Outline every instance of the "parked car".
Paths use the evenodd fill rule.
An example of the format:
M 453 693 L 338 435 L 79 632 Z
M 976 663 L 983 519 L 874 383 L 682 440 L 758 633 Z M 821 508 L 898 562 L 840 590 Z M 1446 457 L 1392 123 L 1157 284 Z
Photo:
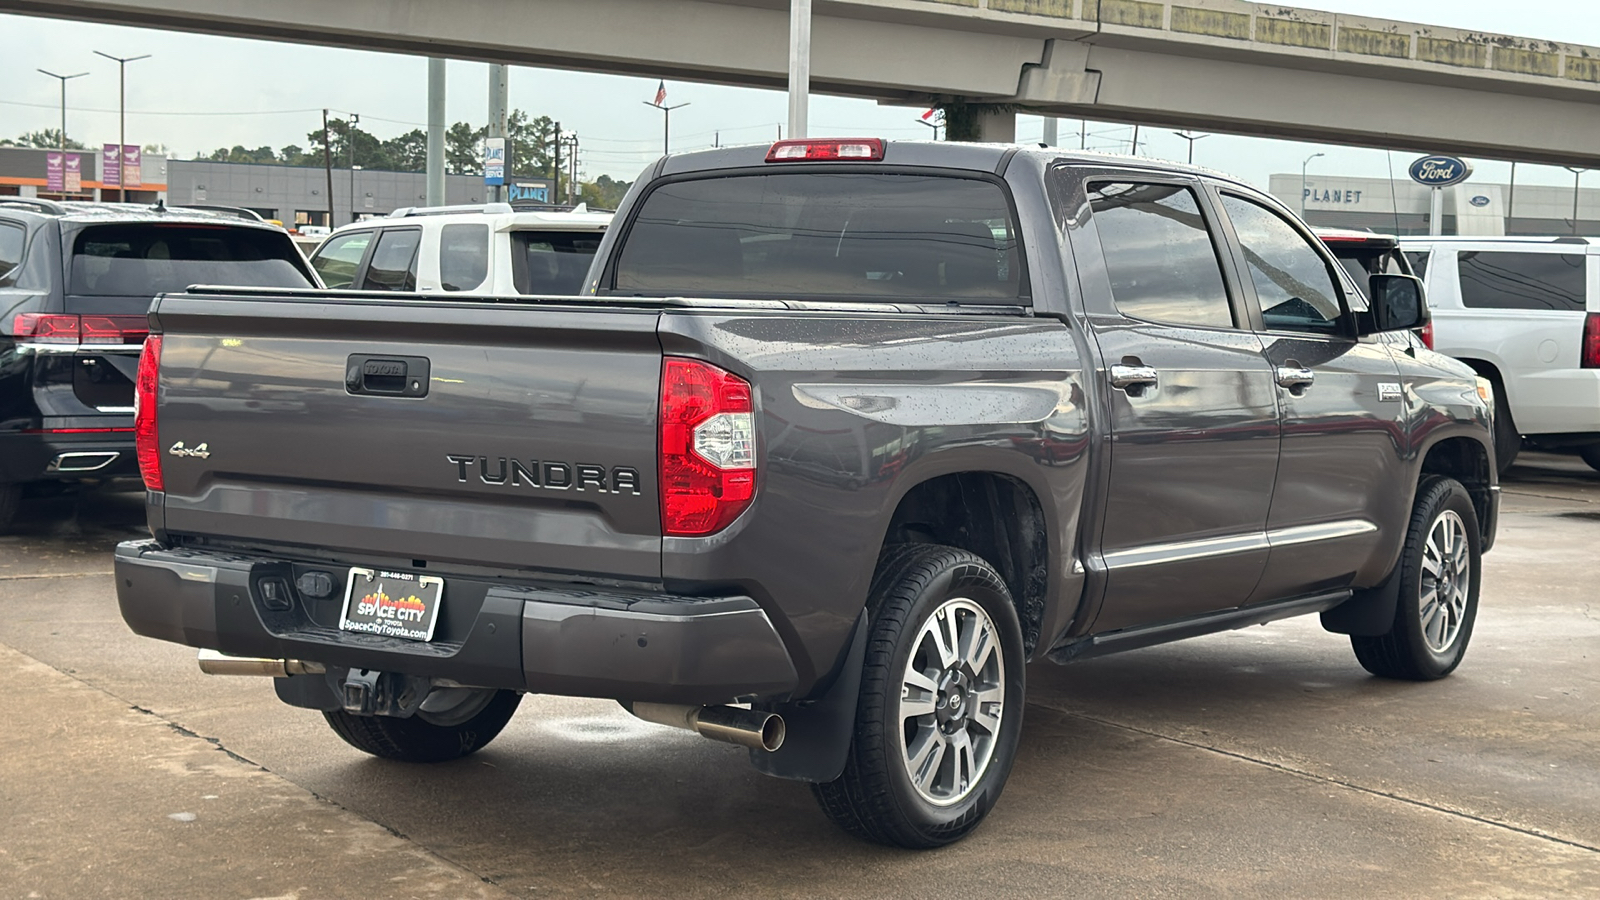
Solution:
M 122 616 L 137 633 L 199 647 L 205 672 L 271 675 L 282 701 L 322 712 L 338 736 L 368 754 L 418 762 L 458 758 L 493 740 L 526 692 L 618 699 L 633 715 L 745 746 L 761 772 L 811 782 L 825 815 L 853 834 L 897 846 L 934 847 L 967 835 L 997 802 L 1018 748 L 1028 661 L 1061 663 L 1308 613 L 1350 638 L 1358 663 L 1384 678 L 1440 679 L 1459 665 L 1474 627 L 1482 554 L 1494 542 L 1498 505 L 1487 401 L 1467 365 L 1363 337 L 1420 326 L 1427 314 L 1416 278 L 1373 274 L 1370 307 L 1342 286 L 1338 261 L 1281 203 L 1242 182 L 1172 164 L 1000 146 L 822 139 L 676 155 L 657 162 L 632 188 L 578 298 L 486 298 L 204 289 L 160 297 L 141 371 L 141 431 L 152 539 L 121 544 L 114 563 Z
M 328 288 L 393 291 L 568 295 L 577 293 L 612 214 L 579 208 L 563 211 L 524 211 L 500 202 L 485 205 L 405 208 L 384 217 L 342 226 L 325 239 L 310 259 Z
M 1502 474 L 1511 465 L 1525 441 L 1544 449 L 1577 451 L 1590 466 L 1600 470 L 1600 248 L 1594 239 L 1566 237 L 1473 237 L 1402 238 L 1401 248 L 1425 278 L 1433 317 L 1432 347 L 1464 361 L 1493 383 L 1497 395 L 1496 454 Z
M 316 280 L 285 232 L 248 211 L 118 204 L 64 203 L 0 196 L 0 528 L 9 523 L 24 488 L 139 476 L 134 457 L 134 377 L 147 327 L 146 312 L 155 294 L 201 283 L 278 287 L 313 287 Z

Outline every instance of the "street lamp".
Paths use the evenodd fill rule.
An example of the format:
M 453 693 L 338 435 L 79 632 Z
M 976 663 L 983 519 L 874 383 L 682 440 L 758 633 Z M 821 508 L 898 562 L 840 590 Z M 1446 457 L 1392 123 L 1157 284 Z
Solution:
M 1186 131 L 1175 131 L 1174 134 L 1188 142 L 1188 152 L 1187 163 L 1193 165 L 1194 143 L 1199 140 L 1211 136 L 1208 134 L 1199 134 Z
M 1310 162 L 1315 159 L 1326 155 L 1325 153 L 1319 152 L 1313 154 L 1304 160 L 1302 166 L 1300 209 L 1301 218 L 1304 219 L 1305 213 L 1306 179 L 1307 168 Z
M 1579 195 L 1581 174 L 1588 169 L 1566 166 L 1565 168 L 1574 174 L 1573 210 L 1572 223 L 1572 234 L 1575 236 L 1579 234 Z
M 84 76 L 90 73 L 79 73 L 72 75 L 61 75 L 39 68 L 37 71 L 60 80 L 61 94 L 60 110 L 61 114 L 59 140 L 61 150 L 65 152 L 67 143 L 66 128 L 66 82 L 71 79 Z
M 355 173 L 365 167 L 363 167 L 352 163 L 350 169 L 350 192 L 349 190 L 351 212 L 350 213 L 350 220 L 352 224 L 357 221 L 356 199 L 355 188 Z
M 936 142 L 939 138 L 939 129 L 942 125 L 938 122 L 929 120 L 924 118 L 920 118 L 913 120 L 920 124 L 930 127 L 934 133 L 932 139 Z
M 125 66 L 129 62 L 150 58 L 150 54 L 126 58 L 117 57 L 97 50 L 96 54 L 119 63 L 119 139 L 117 152 L 119 156 L 118 167 L 118 201 L 126 202 L 125 174 L 126 170 L 125 137 Z

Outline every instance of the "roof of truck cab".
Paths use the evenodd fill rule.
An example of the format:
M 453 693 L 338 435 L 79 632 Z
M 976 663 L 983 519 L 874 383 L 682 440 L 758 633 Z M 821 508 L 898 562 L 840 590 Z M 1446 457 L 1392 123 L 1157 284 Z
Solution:
M 822 165 L 876 165 L 962 169 L 972 171 L 995 172 L 1004 161 L 1019 156 L 1031 157 L 1045 164 L 1060 163 L 1110 166 L 1194 175 L 1238 185 L 1259 193 L 1258 189 L 1232 175 L 1198 166 L 1150 158 L 1053 147 L 1040 144 L 1015 144 L 883 139 L 884 159 L 875 163 L 842 160 L 818 163 Z M 801 160 L 767 163 L 766 156 L 773 143 L 759 143 L 673 154 L 658 160 L 659 169 L 649 178 L 737 168 L 759 168 L 780 171 L 785 167 L 809 164 Z M 852 139 L 818 137 L 817 141 Z

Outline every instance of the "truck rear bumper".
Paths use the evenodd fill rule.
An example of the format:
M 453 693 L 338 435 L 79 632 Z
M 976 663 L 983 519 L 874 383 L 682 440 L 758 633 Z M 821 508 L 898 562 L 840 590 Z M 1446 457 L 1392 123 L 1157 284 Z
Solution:
M 683 597 L 574 584 L 504 584 L 492 580 L 446 577 L 445 598 L 434 640 L 426 643 L 338 630 L 346 567 L 224 552 L 166 548 L 147 540 L 120 543 L 114 560 L 119 605 L 126 624 L 142 635 L 241 656 L 281 658 L 451 680 L 462 685 L 653 702 L 707 704 L 746 698 L 781 698 L 794 690 L 799 678 L 785 646 L 764 611 L 749 596 Z M 329 596 L 309 597 L 296 586 L 309 571 L 328 573 L 337 587 Z M 273 582 L 274 603 L 267 603 L 266 582 Z

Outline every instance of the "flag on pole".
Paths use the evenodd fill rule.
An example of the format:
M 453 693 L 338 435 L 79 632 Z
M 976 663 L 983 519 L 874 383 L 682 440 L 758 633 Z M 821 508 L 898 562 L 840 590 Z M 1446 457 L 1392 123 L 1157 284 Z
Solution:
M 923 115 L 922 113 L 921 119 L 925 121 L 930 120 L 935 114 L 937 110 L 933 108 L 929 108 Z
M 653 105 L 660 106 L 664 103 L 667 95 L 666 89 L 664 83 L 664 79 L 658 84 L 658 88 L 653 101 Z

